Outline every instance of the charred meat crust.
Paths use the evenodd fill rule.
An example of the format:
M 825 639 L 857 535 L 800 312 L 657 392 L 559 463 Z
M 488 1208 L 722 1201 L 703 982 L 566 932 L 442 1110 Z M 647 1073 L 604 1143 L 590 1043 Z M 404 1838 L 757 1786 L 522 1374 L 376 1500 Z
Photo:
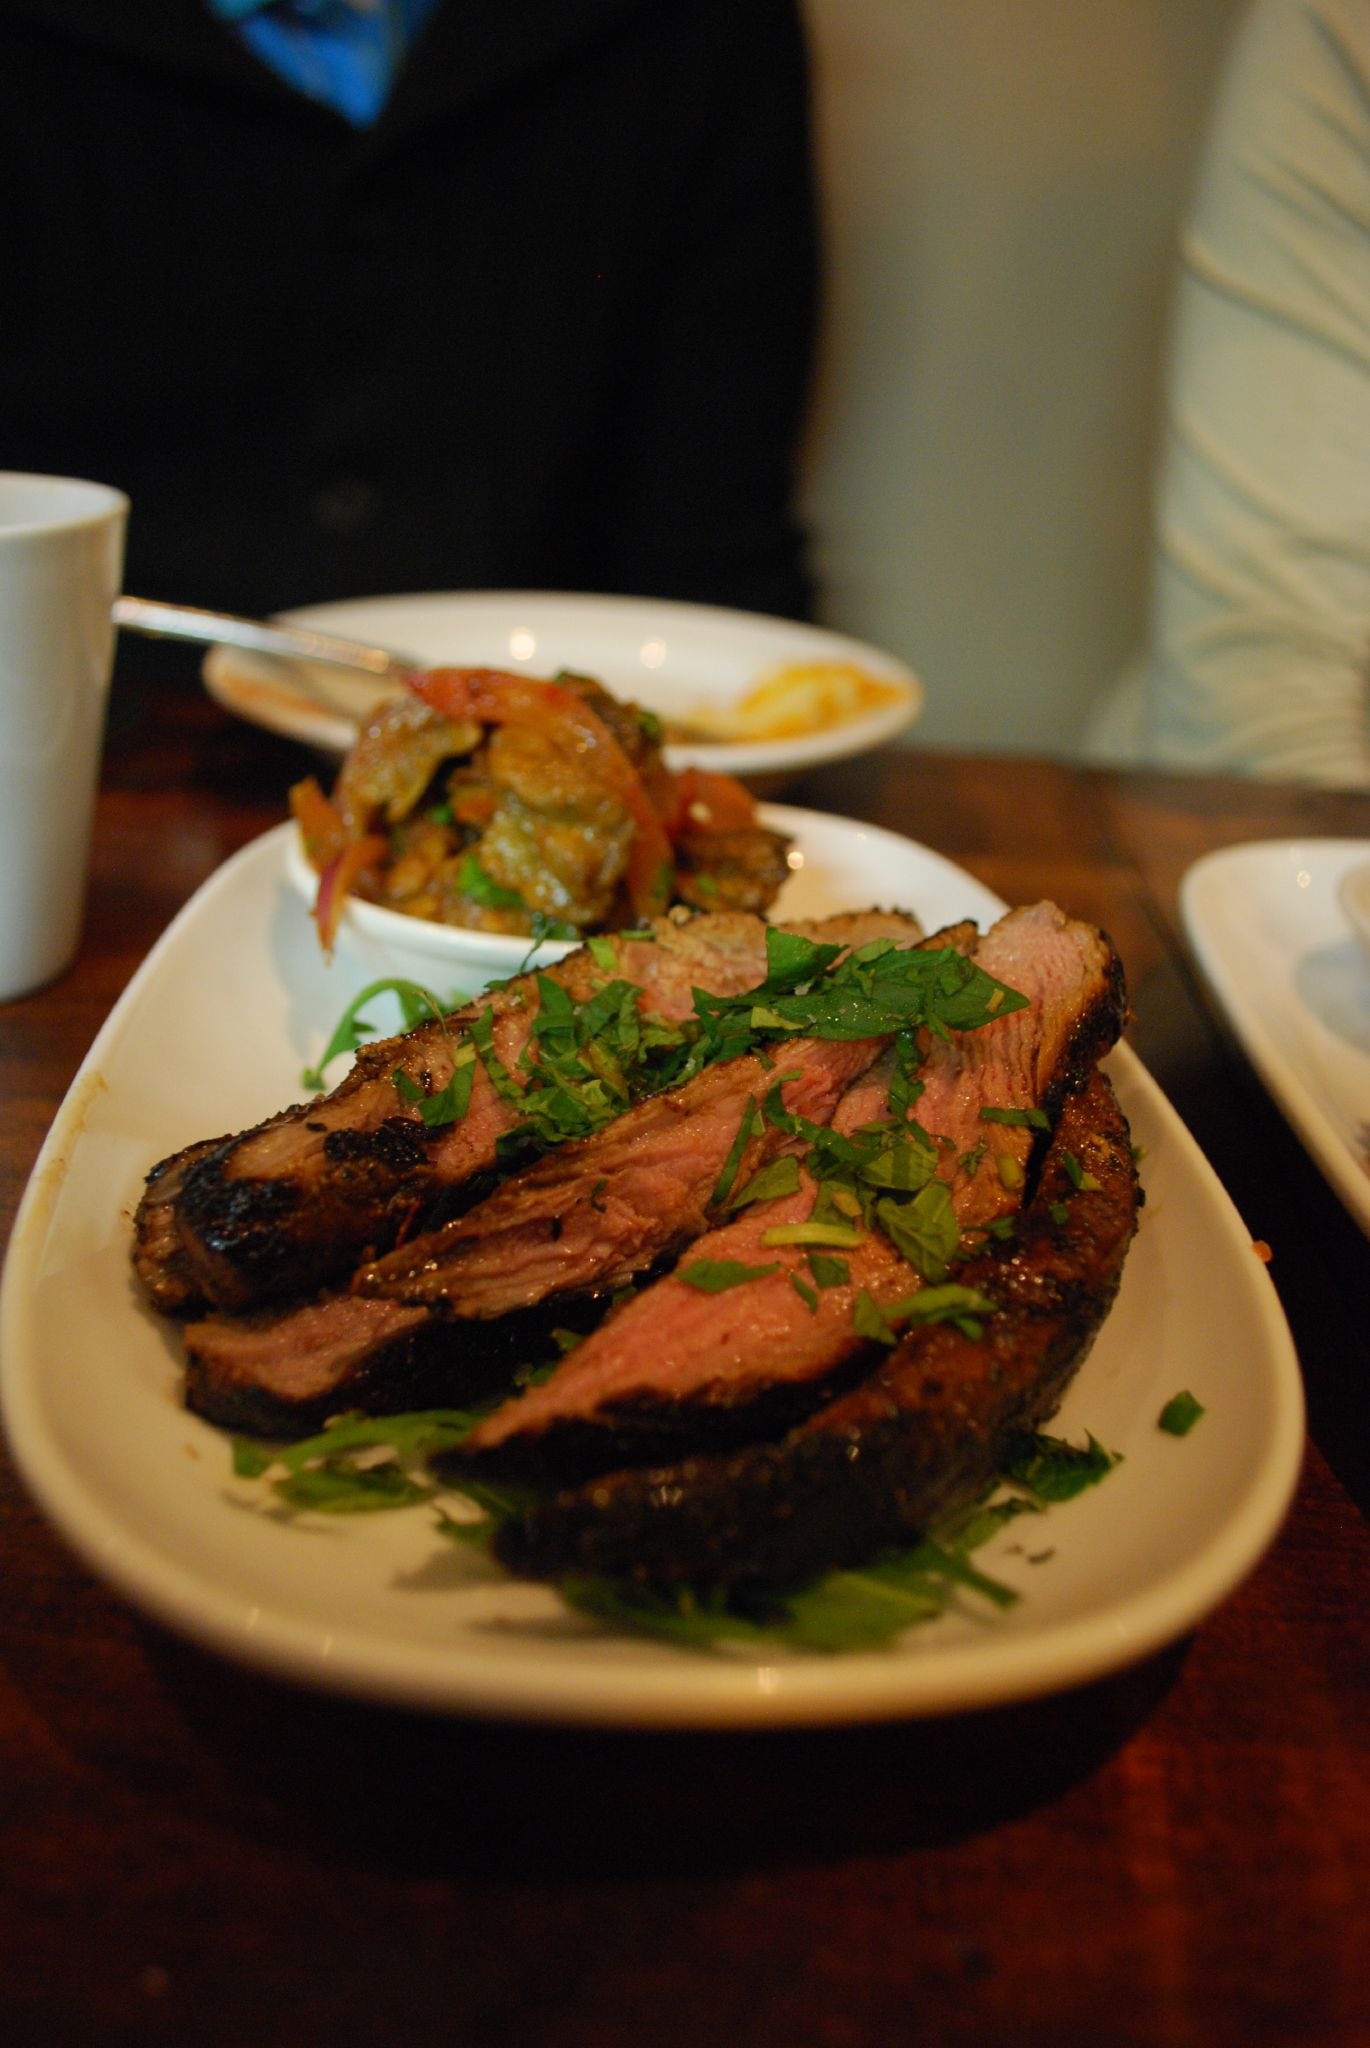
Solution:
M 134 1217 L 133 1264 L 152 1305 L 162 1314 L 177 1315 L 189 1311 L 200 1299 L 199 1284 L 185 1256 L 176 1215 L 189 1171 L 232 1140 L 223 1137 L 199 1141 L 164 1159 L 150 1171 Z
M 861 1383 L 777 1442 L 611 1476 L 558 1496 L 500 1529 L 494 1552 L 508 1568 L 528 1576 L 609 1575 L 656 1583 L 782 1584 L 910 1541 L 946 1510 L 974 1496 L 991 1479 L 1015 1436 L 1051 1415 L 1112 1305 L 1136 1222 L 1140 1196 L 1128 1129 L 1107 1078 L 1096 1071 L 1063 1105 L 1034 1197 L 1010 1239 L 968 1260 L 956 1276 L 999 1304 L 976 1339 L 949 1323 L 921 1329 L 903 1339 Z M 1076 1188 L 1071 1161 L 1084 1171 L 1085 1185 Z
M 227 1141 L 194 1165 L 183 1183 L 177 1208 L 183 1262 L 198 1283 L 198 1295 L 225 1308 L 245 1308 L 298 1295 L 322 1283 L 366 1250 L 376 1236 L 387 1236 L 400 1227 L 404 1216 L 433 1196 L 432 1135 L 419 1123 L 394 1115 L 367 1129 L 335 1129 L 322 1138 L 323 1170 L 312 1185 L 288 1177 L 260 1178 L 234 1173 L 236 1141 Z M 291 1228 L 299 1213 L 307 1211 L 307 1229 Z

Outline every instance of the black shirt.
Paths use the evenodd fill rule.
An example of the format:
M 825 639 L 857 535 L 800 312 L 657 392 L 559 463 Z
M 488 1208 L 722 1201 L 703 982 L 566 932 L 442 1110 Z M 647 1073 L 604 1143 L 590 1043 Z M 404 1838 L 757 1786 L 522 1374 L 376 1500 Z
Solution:
M 690 598 L 797 616 L 808 608 L 801 544 L 790 513 L 793 456 L 810 367 L 816 264 L 803 38 L 793 0 L 448 0 L 422 33 L 380 123 L 365 132 L 289 89 L 197 0 L 0 0 L 0 251 L 7 309 L 0 338 L 0 466 L 97 477 L 131 495 L 127 588 L 249 612 L 374 591 L 505 587 L 602 590 Z

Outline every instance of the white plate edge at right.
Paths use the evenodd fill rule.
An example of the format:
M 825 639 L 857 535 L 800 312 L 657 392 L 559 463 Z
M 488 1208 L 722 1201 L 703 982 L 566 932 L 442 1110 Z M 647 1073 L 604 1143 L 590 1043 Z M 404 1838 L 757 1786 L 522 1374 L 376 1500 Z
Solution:
M 1339 837 L 1243 842 L 1202 856 L 1185 873 L 1178 888 L 1182 922 L 1200 968 L 1230 1026 L 1270 1096 L 1352 1218 L 1370 1236 L 1370 1175 L 1358 1166 L 1352 1149 L 1320 1106 L 1314 1092 L 1283 1054 L 1248 988 L 1222 920 L 1216 916 L 1216 893 L 1248 868 L 1254 871 L 1305 853 L 1333 870 L 1329 880 L 1334 892 L 1342 874 L 1356 860 L 1370 857 L 1370 842 Z M 1348 922 L 1347 943 L 1356 943 Z

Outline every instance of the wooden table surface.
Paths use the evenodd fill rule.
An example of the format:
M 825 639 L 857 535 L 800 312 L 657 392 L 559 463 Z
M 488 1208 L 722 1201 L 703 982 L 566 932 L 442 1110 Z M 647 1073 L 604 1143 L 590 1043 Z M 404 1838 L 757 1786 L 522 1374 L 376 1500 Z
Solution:
M 780 1734 L 628 1735 L 445 1721 L 308 1694 L 216 1661 L 144 1621 L 75 1562 L 0 1460 L 0 2041 L 390 2048 L 411 2043 L 618 2048 L 773 2042 L 791 2048 L 884 2048 L 884 2044 L 1345 2044 L 1370 2042 L 1370 1742 L 1367 1247 L 1265 1097 L 1201 987 L 1177 922 L 1178 878 L 1201 852 L 1251 838 L 1370 833 L 1370 801 L 1225 782 L 1100 774 L 1039 762 L 942 757 L 893 749 L 810 775 L 787 799 L 877 821 L 936 847 L 1012 901 L 1047 895 L 1111 930 L 1130 969 L 1137 1048 L 1203 1145 L 1255 1236 L 1266 1240 L 1307 1379 L 1311 1436 L 1297 1503 L 1256 1573 L 1188 1640 L 1107 1682 L 1035 1704 L 939 1721 Z M 98 813 L 89 919 L 80 959 L 54 987 L 0 1009 L 0 1217 L 5 1233 L 49 1121 L 101 1021 L 160 929 L 218 862 L 283 815 L 284 790 L 307 762 L 299 748 L 236 723 L 152 664 L 117 690 Z

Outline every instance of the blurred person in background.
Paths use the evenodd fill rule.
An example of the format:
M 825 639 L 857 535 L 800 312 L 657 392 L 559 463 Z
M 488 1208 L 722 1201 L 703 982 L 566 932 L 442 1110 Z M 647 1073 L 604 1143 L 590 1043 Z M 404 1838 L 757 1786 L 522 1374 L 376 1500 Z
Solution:
M 1219 92 L 1192 216 L 1183 240 L 1159 489 L 1150 647 L 1098 720 L 1090 747 L 1096 759 L 1370 788 L 1370 0 L 1257 0 L 1240 26 Z
M 490 587 L 594 590 L 700 600 L 801 617 L 810 607 L 801 540 L 791 512 L 792 464 L 810 368 L 817 279 L 806 66 L 796 0 L 135 0 L 0 0 L 0 214 L 7 313 L 0 342 L 4 468 L 86 475 L 121 486 L 133 500 L 125 587 L 140 594 L 253 613 L 353 594 Z

